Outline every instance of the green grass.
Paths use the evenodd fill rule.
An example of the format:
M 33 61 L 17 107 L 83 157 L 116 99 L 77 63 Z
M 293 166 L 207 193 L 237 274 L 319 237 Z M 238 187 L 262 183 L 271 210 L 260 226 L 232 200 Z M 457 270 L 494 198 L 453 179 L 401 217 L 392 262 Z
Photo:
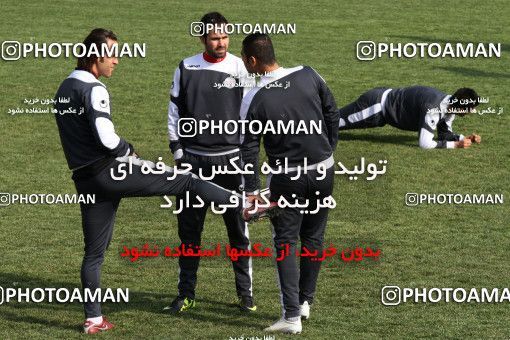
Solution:
M 296 22 L 297 35 L 274 37 L 277 56 L 282 66 L 311 65 L 325 78 L 341 107 L 369 88 L 383 86 L 430 85 L 450 93 L 460 86 L 473 87 L 495 107 L 505 107 L 502 115 L 471 116 L 454 121 L 456 131 L 466 134 L 476 132 L 482 135 L 483 143 L 468 150 L 419 150 L 416 134 L 388 128 L 349 132 L 342 136 L 334 158 L 352 167 L 363 156 L 370 162 L 385 158 L 389 161 L 387 173 L 373 182 L 351 181 L 337 175 L 334 194 L 339 206 L 331 212 L 325 242 L 340 247 L 375 245 L 383 251 L 378 263 L 345 264 L 336 259 L 323 264 L 311 320 L 305 323 L 302 338 L 509 338 L 510 311 L 507 304 L 408 304 L 387 308 L 380 303 L 380 288 L 385 285 L 408 287 L 508 287 L 510 233 L 508 228 L 509 204 L 490 206 L 424 205 L 406 208 L 403 195 L 408 192 L 441 193 L 502 193 L 509 199 L 509 89 L 508 27 L 509 7 L 507 1 L 397 1 L 371 2 L 322 0 L 270 3 L 220 1 L 213 5 L 183 1 L 108 2 L 48 1 L 2 1 L 0 40 L 47 42 L 79 42 L 92 28 L 103 26 L 114 30 L 123 42 L 146 42 L 147 59 L 123 59 L 113 77 L 105 81 L 111 94 L 114 120 L 118 132 L 133 144 L 145 158 L 172 161 L 167 148 L 166 115 L 172 72 L 182 58 L 202 51 L 198 40 L 188 35 L 189 25 L 207 11 L 219 10 L 232 22 Z M 176 296 L 177 262 L 173 259 L 160 258 L 132 263 L 119 256 L 123 246 L 141 246 L 145 243 L 174 246 L 178 244 L 176 218 L 168 210 L 160 209 L 161 198 L 123 199 L 118 214 L 114 237 L 103 267 L 103 287 L 129 287 L 131 294 L 129 304 L 105 304 L 102 311 L 119 327 L 104 337 L 109 338 L 227 339 L 231 337 L 264 336 L 263 329 L 279 317 L 280 309 L 273 263 L 268 260 L 254 259 L 254 291 L 259 310 L 253 315 L 240 315 L 234 306 L 235 292 L 232 268 L 227 258 L 203 259 L 200 267 L 196 309 L 181 317 L 171 317 L 159 311 Z M 75 188 L 68 172 L 53 115 L 8 115 L 8 108 L 23 106 L 23 98 L 52 98 L 60 83 L 74 68 L 74 60 L 59 58 L 0 62 L 1 192 L 28 193 L 75 193 Z M 78 287 L 83 244 L 78 206 L 15 205 L 0 209 L 0 287 Z M 12 303 L 0 305 L 0 338 L 78 338 L 83 315 L 81 304 L 42 304 Z M 360 40 L 403 42 L 502 42 L 504 55 L 499 59 L 383 59 L 362 63 L 355 58 L 355 43 Z M 203 235 L 204 246 L 228 241 L 220 218 L 209 215 Z M 267 222 L 251 226 L 251 241 L 271 244 Z M 239 55 L 242 36 L 232 36 L 230 51 Z

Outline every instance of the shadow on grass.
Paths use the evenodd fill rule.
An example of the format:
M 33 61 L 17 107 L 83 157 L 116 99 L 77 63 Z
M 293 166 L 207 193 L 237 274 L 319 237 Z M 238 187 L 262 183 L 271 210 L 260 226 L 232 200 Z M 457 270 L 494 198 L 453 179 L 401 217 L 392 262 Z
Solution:
M 485 71 L 474 69 L 463 67 L 455 67 L 449 66 L 451 67 L 435 67 L 438 69 L 446 70 L 446 71 L 460 74 L 464 76 L 475 77 L 484 77 L 498 79 L 510 79 L 510 74 L 507 74 L 492 72 Z
M 162 310 L 165 305 L 161 304 L 156 307 L 159 313 L 169 317 L 183 320 L 212 322 L 237 327 L 256 328 L 261 329 L 268 326 L 271 322 L 277 319 L 279 315 L 261 312 L 261 307 L 259 304 L 257 312 L 243 312 L 238 308 L 237 304 L 206 298 L 197 297 L 195 308 L 184 313 L 174 314 L 169 313 Z
M 361 133 L 357 132 L 355 133 L 344 131 L 339 131 L 339 141 L 368 141 L 376 143 L 389 144 L 403 145 L 416 146 L 418 145 L 418 137 L 415 135 L 401 135 L 403 134 L 395 135 L 383 135 L 377 134 L 374 130 L 374 133 Z M 373 131 L 373 129 L 367 129 L 367 131 Z
M 236 304 L 205 298 L 197 298 L 198 308 L 187 313 L 176 315 L 172 315 L 163 311 L 163 307 L 168 306 L 175 296 L 158 292 L 136 291 L 129 289 L 129 303 L 105 303 L 101 305 L 105 316 L 132 310 L 188 320 L 215 322 L 238 327 L 265 327 L 269 321 L 274 321 L 277 315 L 258 312 L 246 314 L 240 311 Z M 71 323 L 64 321 L 55 321 L 59 313 L 83 313 L 82 303 L 50 303 L 45 301 L 40 303 L 16 302 L 3 303 L 0 309 L 0 319 L 18 323 L 37 324 L 47 327 L 57 328 L 62 330 L 81 331 L 81 319 Z M 0 273 L 0 287 L 7 288 L 66 288 L 70 290 L 80 287 L 79 282 L 60 281 L 11 273 Z M 31 315 L 31 309 L 42 315 L 51 315 L 51 318 L 47 318 Z
M 83 331 L 81 324 L 69 324 L 62 321 L 57 321 L 53 319 L 46 319 L 25 315 L 20 315 L 20 313 L 16 313 L 3 310 L 0 313 L 0 317 L 5 320 L 10 321 L 17 323 L 22 322 L 30 324 L 38 324 L 49 328 L 49 327 L 79 332 Z

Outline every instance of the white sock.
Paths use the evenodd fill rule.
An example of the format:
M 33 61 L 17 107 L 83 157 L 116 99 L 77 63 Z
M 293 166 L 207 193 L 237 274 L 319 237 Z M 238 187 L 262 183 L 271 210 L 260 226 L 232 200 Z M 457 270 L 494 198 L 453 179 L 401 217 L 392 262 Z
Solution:
M 103 321 L 103 317 L 101 316 L 97 316 L 99 317 L 87 318 L 86 321 L 91 321 L 92 323 L 98 325 L 96 324 L 101 324 Z

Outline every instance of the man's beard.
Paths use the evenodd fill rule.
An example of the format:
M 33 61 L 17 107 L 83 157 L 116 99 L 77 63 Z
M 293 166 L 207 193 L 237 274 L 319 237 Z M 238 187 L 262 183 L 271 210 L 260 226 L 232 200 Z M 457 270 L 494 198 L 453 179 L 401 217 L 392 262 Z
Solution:
M 219 52 L 215 50 L 208 51 L 208 54 L 212 57 L 217 59 L 225 57 L 227 51 L 226 49 L 222 49 L 224 50 Z

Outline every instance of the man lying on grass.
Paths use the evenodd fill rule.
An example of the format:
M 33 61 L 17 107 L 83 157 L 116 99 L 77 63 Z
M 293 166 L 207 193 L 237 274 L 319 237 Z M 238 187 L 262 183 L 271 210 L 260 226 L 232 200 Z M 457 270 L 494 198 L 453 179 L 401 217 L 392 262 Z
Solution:
M 452 96 L 431 87 L 417 86 L 412 87 L 391 89 L 387 88 L 374 88 L 364 93 L 355 101 L 339 109 L 340 115 L 339 130 L 358 129 L 380 127 L 387 124 L 402 130 L 415 131 L 419 132 L 419 146 L 424 149 L 441 148 L 468 148 L 473 143 L 481 143 L 481 137 L 476 134 L 465 136 L 454 133 L 452 129 L 452 123 L 456 116 L 462 117 L 475 111 L 475 107 L 479 104 L 478 94 L 471 88 L 460 88 Z M 434 130 L 438 131 L 437 140 L 434 140 Z

